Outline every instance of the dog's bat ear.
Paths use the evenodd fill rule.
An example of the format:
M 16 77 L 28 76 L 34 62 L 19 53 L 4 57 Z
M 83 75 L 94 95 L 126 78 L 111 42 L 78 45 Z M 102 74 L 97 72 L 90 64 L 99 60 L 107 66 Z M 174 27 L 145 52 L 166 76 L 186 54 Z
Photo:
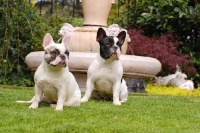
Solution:
M 118 36 L 119 41 L 123 44 L 126 37 L 126 32 L 124 31 L 122 31 L 118 34 L 117 38 Z
M 44 48 L 52 43 L 54 43 L 52 36 L 48 33 L 46 33 L 43 39 L 43 46 Z
M 107 36 L 105 30 L 103 28 L 99 28 L 97 32 L 96 42 L 97 41 L 98 42 L 102 39 Z
M 62 40 L 62 42 L 67 48 L 70 40 L 70 36 L 65 35 Z

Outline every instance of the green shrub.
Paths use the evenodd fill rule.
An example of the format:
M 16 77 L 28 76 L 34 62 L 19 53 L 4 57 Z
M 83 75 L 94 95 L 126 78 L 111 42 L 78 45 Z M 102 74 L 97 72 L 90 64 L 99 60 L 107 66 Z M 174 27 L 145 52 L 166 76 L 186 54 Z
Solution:
M 129 42 L 129 49 L 127 50 L 127 54 L 132 54 L 134 53 L 135 55 L 152 57 L 158 59 L 162 65 L 162 71 L 157 75 L 167 75 L 170 73 L 175 73 L 177 69 L 175 65 L 178 65 L 182 71 L 188 75 L 188 79 L 189 78 L 196 75 L 196 69 L 194 68 L 194 64 L 191 58 L 190 59 L 188 54 L 186 54 L 180 53 L 177 49 L 178 46 L 181 45 L 179 41 L 177 41 L 177 39 L 172 33 L 168 33 L 163 35 L 159 37 L 151 37 L 151 38 L 142 34 L 142 30 L 129 30 L 128 33 L 131 39 L 131 42 Z
M 126 27 L 127 25 L 127 21 L 128 15 L 125 13 L 127 8 L 126 8 L 128 4 L 126 1 L 122 0 L 118 0 L 114 2 L 116 3 L 112 5 L 112 8 L 109 15 L 108 22 L 108 26 L 113 24 L 117 24 L 122 27 Z
M 26 1 L 27 0 L 19 1 L 8 0 L 4 0 L 0 2 L 1 5 L 0 10 L 0 37 L 1 35 L 0 42 L 0 84 L 10 84 L 26 86 L 33 86 L 33 72 L 29 69 L 25 63 L 25 59 L 26 55 L 30 53 L 31 51 L 35 51 L 42 50 L 42 42 L 44 35 L 48 32 L 53 36 L 55 40 L 59 38 L 57 34 L 59 29 L 65 21 L 63 18 L 56 15 L 52 16 L 48 19 L 41 16 L 33 10 L 33 6 Z
M 179 51 L 184 54 L 187 53 L 194 62 L 195 67 L 197 71 L 197 73 L 193 79 L 196 80 L 200 81 L 200 55 L 199 51 L 200 47 L 200 13 L 199 15 L 200 9 L 200 4 L 193 0 L 154 0 L 148 1 L 150 0 L 144 0 L 140 1 L 132 0 L 130 4 L 126 14 L 130 15 L 129 16 L 127 20 L 129 27 L 142 29 L 145 35 L 152 36 L 159 36 L 165 34 L 170 31 L 174 31 L 174 35 L 178 37 L 182 43 L 183 44 L 179 46 Z

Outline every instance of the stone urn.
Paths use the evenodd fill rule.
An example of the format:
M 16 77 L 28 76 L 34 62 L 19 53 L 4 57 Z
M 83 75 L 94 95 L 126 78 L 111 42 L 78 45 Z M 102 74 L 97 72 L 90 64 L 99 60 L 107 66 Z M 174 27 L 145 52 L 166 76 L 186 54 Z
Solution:
M 113 4 L 115 3 L 115 0 L 80 0 L 81 3 L 82 1 L 82 6 L 84 18 L 84 23 L 83 21 L 82 27 L 76 27 L 75 26 L 74 31 L 71 37 L 69 47 L 70 47 L 70 51 L 77 52 L 88 52 L 95 53 L 99 51 L 99 45 L 97 41 L 96 40 L 96 34 L 99 27 L 103 27 L 106 31 L 108 26 L 107 22 L 108 18 L 112 5 Z M 125 41 L 123 46 L 122 47 L 122 54 L 126 54 L 127 49 L 128 45 L 127 41 Z
M 108 17 L 113 3 L 114 5 L 115 1 L 116 0 L 80 0 L 81 3 L 82 1 L 82 6 L 84 19 L 83 26 L 94 26 L 101 27 L 105 27 L 109 26 L 107 24 Z

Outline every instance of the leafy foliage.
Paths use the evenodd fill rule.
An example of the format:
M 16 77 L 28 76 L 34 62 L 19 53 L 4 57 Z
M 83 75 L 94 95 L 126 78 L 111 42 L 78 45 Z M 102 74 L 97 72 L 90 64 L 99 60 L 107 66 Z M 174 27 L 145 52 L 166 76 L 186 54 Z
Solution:
M 147 1 L 149 0 L 145 0 L 136 2 L 136 1 L 132 2 L 128 10 L 127 11 L 130 15 L 128 22 L 131 26 L 132 27 L 139 28 L 143 29 L 145 34 L 150 36 L 154 36 L 163 34 L 167 32 L 168 31 L 172 30 L 176 32 L 176 34 L 181 35 L 182 32 L 182 35 L 184 30 L 187 34 L 193 33 L 192 32 L 192 28 L 193 30 L 196 25 L 196 28 L 200 28 L 198 27 L 200 17 L 199 14 L 200 9 L 200 5 L 198 4 L 194 4 L 193 2 L 189 2 L 189 0 L 164 0 L 166 1 L 160 0 L 155 0 Z M 196 30 L 198 31 L 200 29 L 195 29 Z
M 163 35 L 159 37 L 153 37 L 151 38 L 142 34 L 142 30 L 129 30 L 128 33 L 131 39 L 131 41 L 129 44 L 129 48 L 127 52 L 129 54 L 133 54 L 143 56 L 147 56 L 152 57 L 157 59 L 161 62 L 162 66 L 162 73 L 160 74 L 166 74 L 177 71 L 176 70 L 176 66 L 177 64 L 180 66 L 181 70 L 189 74 L 194 76 L 196 74 L 196 70 L 194 67 L 194 66 L 193 62 L 188 54 L 183 54 L 177 51 L 179 45 L 181 45 L 181 42 L 178 41 L 178 38 L 175 38 L 172 33 L 170 33 Z
M 144 34 L 150 36 L 159 36 L 167 33 L 170 31 L 174 31 L 173 33 L 174 35 L 179 37 L 179 38 L 183 45 L 179 45 L 178 49 L 180 53 L 187 54 L 192 58 L 195 67 L 197 71 L 197 74 L 193 78 L 196 80 L 200 80 L 200 55 L 199 51 L 200 47 L 200 13 L 199 15 L 200 9 L 200 4 L 196 2 L 198 1 L 192 0 L 154 0 L 148 1 L 150 0 L 144 0 L 140 1 L 132 0 L 128 7 L 126 11 L 129 16 L 127 20 L 128 26 L 130 28 L 135 29 L 133 28 L 142 29 Z
M 112 8 L 109 15 L 108 21 L 108 25 L 117 24 L 122 27 L 126 27 L 127 25 L 127 19 L 129 15 L 126 14 L 127 11 L 126 10 L 128 5 L 127 1 L 122 0 L 118 0 L 114 2 L 116 3 L 112 5 Z
M 34 11 L 32 5 L 25 0 L 19 1 L 7 0 L 3 0 L 5 1 L 0 2 L 1 5 L 0 10 L 0 36 L 3 38 L 0 38 L 0 46 L 1 44 L 0 51 L 0 84 L 11 84 L 27 86 L 33 86 L 33 74 L 30 70 L 25 63 L 25 59 L 26 55 L 32 51 L 42 50 L 42 43 L 43 37 L 48 31 L 53 36 L 58 39 L 58 34 L 57 36 L 58 29 L 63 22 L 65 21 L 61 18 L 55 15 L 48 19 L 44 18 Z
M 168 86 L 156 85 L 156 86 L 151 84 L 147 84 L 146 90 L 148 93 L 149 94 L 154 94 L 169 95 L 184 96 L 200 96 L 200 88 L 198 88 L 193 91 L 185 90 L 186 89 L 181 89 L 175 86 Z

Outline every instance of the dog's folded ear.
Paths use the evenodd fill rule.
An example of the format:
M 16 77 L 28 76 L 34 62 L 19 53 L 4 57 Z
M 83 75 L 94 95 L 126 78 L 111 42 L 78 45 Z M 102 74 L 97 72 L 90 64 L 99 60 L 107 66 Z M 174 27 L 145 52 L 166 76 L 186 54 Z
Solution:
M 97 41 L 98 42 L 102 39 L 107 36 L 105 30 L 103 28 L 99 28 L 97 32 L 96 42 Z
M 124 41 L 126 37 L 126 32 L 125 31 L 121 31 L 118 35 L 119 36 L 117 36 L 121 44 L 123 45 Z
M 67 48 L 70 40 L 70 36 L 65 35 L 62 40 L 62 42 Z

